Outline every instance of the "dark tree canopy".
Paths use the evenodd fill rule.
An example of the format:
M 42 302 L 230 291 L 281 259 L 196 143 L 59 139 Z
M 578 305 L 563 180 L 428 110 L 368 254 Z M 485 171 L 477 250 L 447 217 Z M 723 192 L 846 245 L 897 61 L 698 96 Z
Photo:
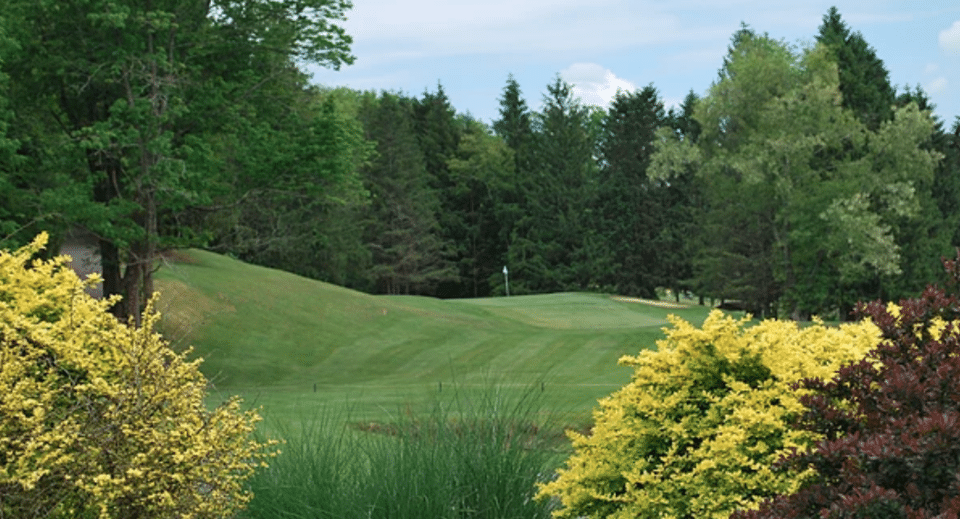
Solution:
M 533 161 L 528 172 L 518 172 L 518 185 L 523 197 L 520 215 L 511 237 L 509 260 L 517 292 L 548 292 L 585 288 L 590 282 L 592 262 L 586 257 L 597 249 L 585 246 L 592 237 L 589 232 L 596 185 L 595 176 L 596 163 L 593 157 L 595 146 L 590 129 L 591 118 L 588 110 L 574 98 L 571 86 L 558 76 L 548 86 L 543 98 L 543 110 L 535 116 Z
M 871 130 L 877 130 L 882 122 L 892 119 L 893 115 L 892 108 L 896 99 L 895 91 L 889 81 L 889 74 L 882 60 L 877 56 L 875 51 L 865 40 L 860 32 L 852 32 L 842 19 L 835 5 L 824 15 L 822 24 L 818 30 L 817 41 L 827 46 L 834 55 L 838 65 L 843 106 L 853 111 L 861 121 Z
M 652 153 L 656 131 L 666 123 L 666 112 L 657 90 L 651 84 L 636 92 L 618 92 L 604 119 L 600 151 L 601 168 L 599 173 L 597 213 L 600 224 L 597 232 L 609 250 L 611 265 L 599 276 L 600 285 L 612 288 L 618 293 L 656 298 L 656 287 L 664 285 L 661 269 L 663 247 L 669 245 L 662 243 L 664 201 L 662 188 L 647 177 L 647 170 Z
M 451 279 L 455 276 L 451 259 L 454 254 L 449 243 L 441 235 L 437 218 L 440 205 L 437 191 L 430 186 L 423 153 L 418 143 L 413 99 L 384 91 L 379 97 L 372 94 L 365 95 L 360 115 L 366 132 L 366 138 L 376 143 L 376 156 L 364 167 L 363 178 L 371 197 L 370 215 L 371 221 L 365 230 L 365 241 L 374 258 L 371 274 L 375 292 L 391 294 L 434 294 L 439 283 Z

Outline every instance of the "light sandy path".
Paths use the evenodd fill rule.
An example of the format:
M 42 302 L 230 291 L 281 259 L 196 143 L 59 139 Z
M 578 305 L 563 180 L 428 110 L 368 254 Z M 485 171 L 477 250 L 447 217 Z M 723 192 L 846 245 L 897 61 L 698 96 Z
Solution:
M 620 302 L 639 303 L 645 304 L 662 308 L 673 309 L 685 309 L 691 307 L 688 305 L 664 301 L 618 296 L 611 296 L 612 300 Z

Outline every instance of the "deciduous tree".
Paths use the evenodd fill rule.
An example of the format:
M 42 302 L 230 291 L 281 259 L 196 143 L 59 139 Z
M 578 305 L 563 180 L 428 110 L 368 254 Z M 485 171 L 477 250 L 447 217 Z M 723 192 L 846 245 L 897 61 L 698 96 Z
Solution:
M 3 64 L 8 55 L 16 48 L 16 42 L 9 37 L 7 26 L 9 18 L 0 12 L 0 245 L 13 243 L 12 239 L 24 227 L 26 214 L 24 193 L 17 189 L 17 174 L 19 158 L 15 152 L 19 143 L 9 136 L 8 132 L 13 115 L 9 100 L 9 78 L 4 72 Z
M 183 223 L 197 225 L 213 237 L 209 245 L 212 249 L 232 254 L 242 260 L 342 285 L 354 283 L 371 264 L 364 246 L 362 213 L 369 201 L 359 170 L 372 154 L 373 145 L 364 139 L 361 123 L 338 104 L 337 95 L 307 88 L 301 90 L 297 109 L 282 117 L 247 125 L 228 139 L 215 140 L 222 146 L 217 152 L 223 168 L 232 173 L 234 181 L 225 186 L 220 209 L 213 211 L 202 208 L 197 212 L 201 217 L 199 224 L 188 221 Z
M 17 84 L 18 119 L 30 126 L 59 132 L 33 142 L 60 147 L 56 165 L 41 151 L 34 155 L 36 171 L 55 166 L 61 173 L 59 195 L 45 198 L 64 223 L 82 225 L 99 236 L 105 293 L 125 296 L 116 313 L 136 317 L 152 288 L 153 257 L 170 237 L 160 233 L 162 214 L 210 202 L 209 186 L 218 184 L 195 163 L 206 147 L 208 137 L 198 138 L 201 130 L 223 132 L 236 128 L 238 120 L 257 117 L 246 101 L 263 87 L 295 70 L 296 59 L 333 67 L 353 61 L 348 51 L 351 40 L 336 24 L 350 4 L 344 0 L 233 0 L 176 2 L 159 0 L 144 3 L 125 0 L 73 0 L 69 1 L 7 2 L 5 12 L 15 23 L 20 51 L 4 65 Z M 46 120 L 40 125 L 29 119 L 43 113 Z
M 499 136 L 492 135 L 486 126 L 475 120 L 463 118 L 464 130 L 456 156 L 448 161 L 451 186 L 446 194 L 452 214 L 445 217 L 448 235 L 455 238 L 459 250 L 458 259 L 459 275 L 464 297 L 482 297 L 490 295 L 492 289 L 501 287 L 501 270 L 506 262 L 507 242 L 503 238 L 505 228 L 511 224 L 512 210 L 507 204 L 514 196 L 514 153 Z
M 873 278 L 900 275 L 904 264 L 897 240 L 908 222 L 918 217 L 923 197 L 922 186 L 931 179 L 939 154 L 922 148 L 933 127 L 929 116 L 911 104 L 897 110 L 893 118 L 872 132 L 841 104 L 837 70 L 828 48 L 819 45 L 795 55 L 787 45 L 744 29 L 736 35 L 720 79 L 698 106 L 696 118 L 703 128 L 696 146 L 664 132 L 653 164 L 662 175 L 692 163 L 707 188 L 707 221 L 716 226 L 717 247 L 710 257 L 717 263 L 709 268 L 727 280 L 716 285 L 721 297 L 746 297 L 752 310 L 765 314 L 775 312 L 778 305 L 795 318 L 848 306 L 858 295 L 847 291 Z

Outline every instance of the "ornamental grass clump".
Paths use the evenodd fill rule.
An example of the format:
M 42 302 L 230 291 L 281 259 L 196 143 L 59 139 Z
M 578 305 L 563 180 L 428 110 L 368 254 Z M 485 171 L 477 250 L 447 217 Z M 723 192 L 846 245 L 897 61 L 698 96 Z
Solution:
M 250 499 L 242 483 L 269 454 L 269 443 L 251 440 L 257 413 L 241 411 L 239 399 L 232 399 L 211 411 L 204 404 L 207 382 L 199 370 L 200 360 L 187 361 L 186 353 L 176 354 L 153 329 L 160 317 L 148 305 L 140 328 L 124 325 L 106 311 L 115 300 L 98 301 L 86 295 L 83 288 L 97 280 L 80 281 L 60 257 L 49 261 L 31 260 L 45 245 L 47 235 L 41 235 L 31 244 L 12 253 L 0 250 L 0 517 L 183 518 L 217 518 L 230 516 Z
M 672 326 L 654 350 L 622 358 L 619 363 L 635 368 L 630 384 L 599 402 L 592 435 L 570 433 L 574 451 L 555 480 L 540 486 L 539 499 L 558 497 L 563 506 L 553 514 L 559 518 L 726 518 L 733 510 L 754 508 L 771 496 L 794 491 L 813 476 L 810 470 L 776 471 L 770 468 L 777 459 L 795 450 L 806 451 L 823 436 L 815 431 L 794 430 L 791 425 L 804 410 L 793 383 L 811 377 L 829 378 L 842 365 L 858 361 L 878 341 L 879 331 L 870 321 L 831 327 L 818 322 L 802 327 L 794 322 L 767 320 L 752 326 L 747 318 L 736 320 L 715 310 L 699 329 L 680 319 L 671 317 Z
M 349 416 L 335 410 L 303 415 L 301 423 L 277 424 L 278 433 L 287 441 L 283 452 L 267 470 L 260 471 L 249 481 L 255 497 L 243 517 L 253 519 L 334 517 L 338 518 L 405 519 L 549 519 L 552 504 L 533 500 L 536 485 L 556 469 L 559 460 L 553 449 L 555 441 L 563 438 L 555 434 L 550 411 L 541 408 L 539 387 L 519 394 L 496 387 L 485 388 L 475 395 L 455 386 L 444 390 L 444 395 L 453 393 L 453 398 L 434 399 L 426 413 L 401 412 L 385 424 L 349 424 Z

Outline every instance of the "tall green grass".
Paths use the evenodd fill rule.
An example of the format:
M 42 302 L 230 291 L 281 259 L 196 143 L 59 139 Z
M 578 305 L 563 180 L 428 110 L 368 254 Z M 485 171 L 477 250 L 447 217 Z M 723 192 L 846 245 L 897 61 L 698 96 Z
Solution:
M 464 519 L 468 518 L 531 519 L 550 517 L 551 504 L 532 500 L 537 482 L 552 475 L 562 458 L 556 447 L 564 443 L 553 416 L 542 408 L 538 386 L 518 396 L 516 391 L 505 392 L 493 385 L 473 392 L 463 388 L 448 388 L 446 399 L 433 398 L 430 412 L 425 414 L 402 407 L 379 422 L 351 422 L 350 416 L 328 410 L 311 414 L 296 428 L 284 423 L 274 424 L 275 430 L 287 440 L 282 453 L 252 479 L 249 485 L 255 496 L 244 516 L 250 518 L 319 518 Z

